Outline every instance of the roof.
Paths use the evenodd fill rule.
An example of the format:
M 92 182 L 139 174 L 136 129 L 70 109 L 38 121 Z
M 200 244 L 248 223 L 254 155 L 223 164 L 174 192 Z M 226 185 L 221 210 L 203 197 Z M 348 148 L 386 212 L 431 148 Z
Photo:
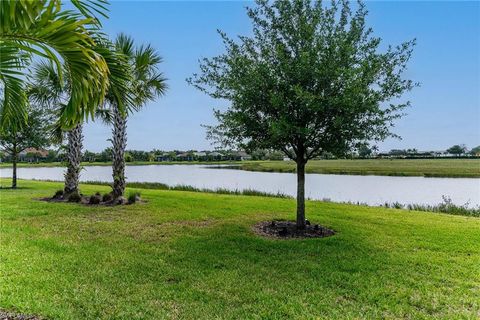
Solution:
M 29 153 L 34 153 L 38 154 L 42 157 L 47 157 L 49 153 L 49 151 L 44 149 L 28 148 L 27 147 L 24 151 L 20 152 L 20 154 L 25 155 Z
M 207 155 L 206 152 L 194 152 L 194 155 L 199 156 L 206 156 Z
M 176 156 L 178 157 L 187 157 L 192 155 L 189 153 L 181 153 Z

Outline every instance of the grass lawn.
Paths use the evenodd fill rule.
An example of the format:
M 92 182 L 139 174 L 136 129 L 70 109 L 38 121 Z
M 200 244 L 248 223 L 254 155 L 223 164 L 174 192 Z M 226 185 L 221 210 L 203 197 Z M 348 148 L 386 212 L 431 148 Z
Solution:
M 414 176 L 441 177 L 480 177 L 480 159 L 365 159 L 363 160 L 312 160 L 307 163 L 306 169 L 306 173 L 343 174 L 366 175 Z M 260 161 L 256 162 L 250 162 L 242 164 L 242 169 L 246 170 L 255 171 L 290 172 L 295 172 L 295 163 L 292 161 Z
M 61 183 L 20 181 L 20 190 L 0 189 L 0 308 L 57 319 L 158 319 L 167 318 L 190 319 L 286 319 L 341 318 L 476 319 L 480 317 L 480 218 L 316 202 L 307 202 L 308 218 L 315 223 L 320 223 L 337 231 L 336 236 L 320 239 L 298 240 L 275 240 L 261 238 L 252 233 L 251 226 L 257 222 L 272 219 L 292 219 L 296 203 L 290 199 L 238 196 L 176 191 L 140 190 L 147 203 L 118 207 L 96 207 L 73 204 L 39 202 L 36 198 L 48 196 L 61 187 Z M 109 187 L 86 185 L 81 187 L 84 193 L 107 192 Z M 3 178 L 0 183 L 5 186 L 10 182 Z

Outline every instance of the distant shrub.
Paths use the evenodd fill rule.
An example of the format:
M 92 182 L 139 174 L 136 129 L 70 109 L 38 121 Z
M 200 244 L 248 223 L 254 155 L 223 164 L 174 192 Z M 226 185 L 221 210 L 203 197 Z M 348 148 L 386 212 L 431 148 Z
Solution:
M 470 208 L 470 207 L 468 202 L 463 205 L 458 205 L 454 204 L 450 197 L 442 196 L 443 202 L 438 205 L 433 206 L 427 205 L 411 204 L 406 207 L 410 210 L 422 211 L 437 212 L 450 214 L 457 215 L 471 216 L 476 217 L 480 217 L 480 207 L 474 208 Z
M 63 197 L 64 191 L 60 189 L 61 190 L 57 190 L 54 195 L 54 198 L 58 198 L 56 199 Z
M 130 192 L 128 196 L 127 200 L 128 198 L 128 203 L 131 204 L 135 203 L 140 200 L 140 194 L 141 196 L 140 192 L 131 192 L 131 194 Z
M 472 208 L 470 207 L 468 202 L 463 205 L 458 205 L 454 204 L 450 197 L 442 196 L 443 202 L 437 205 L 412 204 L 404 205 L 398 202 L 390 203 L 387 202 L 381 206 L 383 206 L 387 208 L 404 209 L 415 211 L 434 212 L 444 213 L 448 214 L 469 216 L 476 217 L 480 217 L 480 207 Z
M 95 195 L 90 196 L 89 203 L 90 204 L 100 204 L 100 203 L 102 199 L 102 198 L 101 194 L 97 192 Z
M 102 200 L 104 202 L 109 202 L 113 200 L 113 197 L 111 193 L 107 193 L 103 195 Z
M 67 200 L 69 201 L 67 202 L 80 202 L 81 200 L 81 195 L 78 193 L 73 193 L 69 195 Z

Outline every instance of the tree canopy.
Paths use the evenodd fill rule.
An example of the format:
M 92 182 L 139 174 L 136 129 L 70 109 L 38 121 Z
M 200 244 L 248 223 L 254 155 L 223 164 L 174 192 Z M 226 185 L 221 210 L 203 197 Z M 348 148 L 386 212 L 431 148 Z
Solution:
M 219 31 L 225 47 L 225 53 L 201 60 L 199 73 L 187 80 L 195 87 L 216 99 L 223 99 L 229 102 L 228 109 L 214 111 L 219 124 L 208 128 L 208 136 L 225 145 L 235 145 L 248 150 L 263 149 L 279 149 L 297 163 L 297 171 L 302 169 L 307 161 L 325 152 L 337 155 L 343 155 L 360 143 L 379 140 L 395 135 L 391 130 L 394 120 L 402 116 L 402 110 L 410 105 L 408 101 L 401 101 L 402 94 L 412 89 L 417 84 L 403 76 L 411 57 L 415 40 L 408 41 L 382 50 L 381 41 L 366 24 L 367 11 L 363 2 L 353 11 L 348 1 L 334 1 L 329 5 L 324 5 L 321 1 L 297 0 L 292 1 L 282 0 L 273 2 L 258 0 L 255 6 L 246 10 L 253 24 L 253 36 L 240 36 L 238 42 Z

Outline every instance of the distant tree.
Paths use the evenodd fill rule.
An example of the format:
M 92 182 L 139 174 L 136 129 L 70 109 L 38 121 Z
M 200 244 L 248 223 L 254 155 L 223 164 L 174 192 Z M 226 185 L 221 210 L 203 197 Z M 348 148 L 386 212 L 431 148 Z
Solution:
M 85 161 L 94 162 L 96 158 L 96 154 L 93 152 L 89 152 L 91 151 L 86 150 L 83 155 L 84 162 Z
M 45 160 L 48 162 L 53 162 L 57 160 L 57 152 L 53 150 L 49 150 L 48 153 L 48 154 Z
M 98 154 L 98 161 L 103 162 L 107 162 L 112 160 L 112 152 L 113 154 L 112 148 L 107 148 Z
M 407 151 L 402 149 L 393 149 L 391 150 L 390 150 L 389 154 L 395 156 L 399 156 L 406 155 L 407 153 Z
M 156 156 L 155 152 L 150 152 L 149 154 L 148 152 L 148 156 L 147 160 L 148 159 L 147 161 L 151 162 L 155 161 L 156 157 Z
M 455 145 L 446 150 L 448 153 L 456 155 L 461 155 L 465 153 L 466 153 L 467 149 L 465 145 Z
M 125 151 L 124 158 L 125 162 L 130 162 L 134 161 L 134 159 L 131 153 L 127 151 L 126 153 Z
M 50 124 L 48 120 L 50 119 L 45 111 L 33 106 L 29 106 L 25 109 L 27 110 L 27 121 L 25 125 L 21 126 L 12 126 L 10 129 L 8 126 L 4 126 L 0 131 L 0 145 L 4 152 L 8 153 L 10 155 L 13 167 L 12 182 L 12 187 L 14 190 L 17 186 L 17 165 L 19 153 L 28 148 L 46 148 L 50 143 Z
M 470 150 L 470 154 L 473 155 L 475 155 L 480 154 L 480 146 L 476 146 L 478 147 L 475 147 Z
M 272 151 L 267 154 L 267 159 L 270 160 L 274 160 L 278 161 L 279 160 L 283 160 L 284 156 L 284 153 L 280 151 Z
M 372 154 L 372 149 L 367 145 L 369 144 L 361 144 L 358 148 L 358 156 L 361 158 L 367 158 L 371 156 Z
M 208 128 L 208 136 L 225 145 L 236 146 L 248 151 L 259 149 L 274 149 L 282 151 L 297 164 L 297 228 L 305 229 L 305 166 L 308 161 L 326 151 L 336 155 L 344 155 L 360 142 L 381 140 L 393 135 L 390 131 L 394 120 L 402 116 L 401 111 L 410 104 L 398 102 L 404 92 L 411 90 L 416 84 L 403 77 L 415 43 L 411 40 L 381 52 L 381 39 L 373 36 L 365 21 L 368 12 L 362 2 L 354 13 L 347 1 L 335 2 L 326 8 L 320 1 L 300 0 L 283 0 L 277 1 L 257 0 L 255 8 L 246 8 L 253 25 L 253 37 L 241 36 L 238 41 L 231 40 L 224 32 L 219 32 L 226 49 L 225 53 L 210 59 L 204 58 L 200 64 L 200 73 L 187 80 L 195 87 L 214 98 L 230 101 L 230 107 L 225 111 L 214 111 L 220 125 Z
M 251 152 L 252 158 L 254 160 L 264 160 L 266 159 L 267 151 L 262 149 L 258 149 Z

